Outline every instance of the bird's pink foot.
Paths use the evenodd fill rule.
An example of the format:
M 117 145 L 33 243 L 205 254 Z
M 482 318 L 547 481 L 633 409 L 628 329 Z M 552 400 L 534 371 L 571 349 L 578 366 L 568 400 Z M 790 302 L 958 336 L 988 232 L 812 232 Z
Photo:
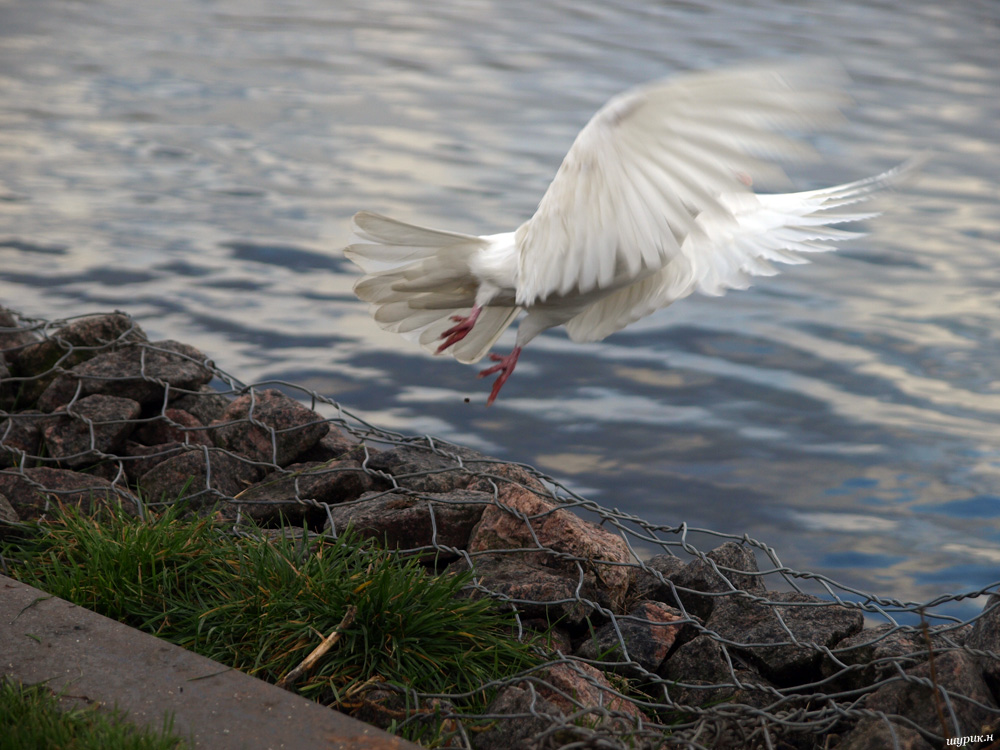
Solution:
M 495 382 L 490 395 L 487 401 L 487 406 L 491 405 L 497 397 L 501 388 L 513 372 L 519 356 L 521 352 L 521 346 L 516 346 L 509 355 L 503 356 L 496 354 L 491 354 L 491 360 L 499 363 L 484 370 L 479 373 L 480 378 L 499 373 L 501 373 Z
M 444 331 L 439 338 L 446 339 L 435 352 L 439 354 L 451 346 L 465 338 L 472 329 L 482 310 L 480 306 L 476 305 L 472 309 L 469 315 L 465 317 L 456 315 L 450 319 L 458 324 Z

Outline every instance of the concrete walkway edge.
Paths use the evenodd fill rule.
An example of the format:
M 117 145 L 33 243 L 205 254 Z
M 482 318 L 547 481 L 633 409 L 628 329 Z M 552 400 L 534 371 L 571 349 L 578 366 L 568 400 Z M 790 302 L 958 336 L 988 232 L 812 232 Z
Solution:
M 174 716 L 174 731 L 200 748 L 219 750 L 306 750 L 419 750 L 418 746 L 284 690 L 14 580 L 0 574 L 0 666 L 4 674 L 27 684 L 46 682 L 52 690 L 89 703 L 97 703 L 127 711 L 129 722 L 161 728 L 167 712 Z

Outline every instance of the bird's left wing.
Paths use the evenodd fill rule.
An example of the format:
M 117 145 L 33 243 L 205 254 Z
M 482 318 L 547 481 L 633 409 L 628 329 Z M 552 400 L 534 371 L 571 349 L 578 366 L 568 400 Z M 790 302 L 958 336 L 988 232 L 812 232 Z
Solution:
M 843 75 L 834 64 L 813 63 L 686 75 L 671 81 L 638 88 L 614 98 L 597 113 L 578 135 L 532 218 L 519 228 L 516 236 L 519 252 L 517 303 L 526 307 L 554 296 L 571 296 L 608 288 L 619 288 L 658 271 L 681 254 L 681 247 L 700 213 L 720 209 L 719 195 L 751 192 L 751 183 L 783 176 L 771 161 L 805 157 L 812 151 L 786 133 L 809 130 L 836 117 L 844 99 L 839 92 Z

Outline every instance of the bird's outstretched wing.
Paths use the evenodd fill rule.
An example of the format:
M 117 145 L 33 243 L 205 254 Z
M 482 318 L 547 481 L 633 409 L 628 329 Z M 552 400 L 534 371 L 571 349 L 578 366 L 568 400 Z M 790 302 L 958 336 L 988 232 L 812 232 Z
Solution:
M 905 181 L 919 168 L 924 159 L 918 157 L 876 176 L 837 186 L 798 193 L 774 194 L 731 193 L 722 195 L 717 206 L 700 214 L 682 245 L 680 255 L 661 270 L 612 293 L 586 308 L 565 325 L 573 341 L 597 341 L 695 291 L 709 295 L 722 295 L 728 290 L 748 288 L 751 276 L 770 276 L 778 272 L 773 263 L 798 264 L 807 262 L 807 254 L 834 250 L 838 242 L 862 236 L 862 232 L 843 230 L 836 225 L 873 218 L 878 213 L 858 211 L 855 205 Z
M 773 162 L 808 157 L 813 150 L 788 134 L 813 129 L 838 117 L 844 75 L 836 65 L 824 61 L 711 73 L 699 73 L 641 87 L 614 98 L 597 113 L 578 135 L 533 217 L 518 229 L 517 241 L 520 252 L 517 303 L 526 307 L 554 296 L 573 296 L 601 289 L 622 288 L 655 273 L 681 255 L 681 248 L 702 213 L 731 210 L 719 197 L 753 193 L 750 184 L 784 177 Z M 710 253 L 690 261 L 709 266 L 718 261 Z M 707 275 L 695 267 L 692 271 L 699 277 Z

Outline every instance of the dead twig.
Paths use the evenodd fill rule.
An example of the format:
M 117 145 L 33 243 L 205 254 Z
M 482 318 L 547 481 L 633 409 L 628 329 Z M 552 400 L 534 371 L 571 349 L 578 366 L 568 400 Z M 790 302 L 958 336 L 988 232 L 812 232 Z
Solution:
M 313 670 L 318 662 L 332 647 L 340 638 L 346 628 L 350 626 L 357 614 L 357 607 L 351 605 L 340 622 L 332 632 L 298 665 L 277 682 L 278 687 L 288 689 L 303 676 Z

